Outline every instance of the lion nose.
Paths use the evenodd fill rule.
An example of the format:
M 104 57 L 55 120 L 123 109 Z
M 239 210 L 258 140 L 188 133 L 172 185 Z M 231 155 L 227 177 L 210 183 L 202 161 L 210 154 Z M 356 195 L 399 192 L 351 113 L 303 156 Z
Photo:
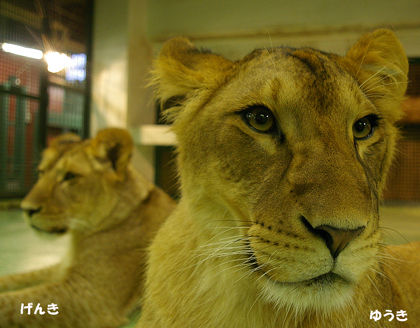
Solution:
M 328 225 L 321 225 L 314 228 L 303 216 L 302 221 L 308 230 L 314 234 L 322 238 L 324 241 L 334 259 L 338 257 L 338 256 L 343 250 L 350 242 L 364 231 L 365 227 L 363 226 L 359 227 L 355 229 L 341 229 Z
M 362 233 L 365 227 L 359 227 L 355 229 L 350 230 L 346 229 L 340 229 L 327 225 L 322 225 L 314 228 L 314 233 L 319 235 L 325 242 L 333 257 L 333 258 L 337 258 L 343 249 L 347 246 L 349 242 Z

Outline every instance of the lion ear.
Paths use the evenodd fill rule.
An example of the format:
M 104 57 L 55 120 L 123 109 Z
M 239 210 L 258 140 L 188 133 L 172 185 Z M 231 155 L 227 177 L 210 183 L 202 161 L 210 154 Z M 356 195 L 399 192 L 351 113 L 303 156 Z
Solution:
M 408 60 L 402 45 L 393 32 L 388 29 L 378 29 L 361 37 L 351 48 L 345 57 L 349 59 L 355 64 L 357 77 L 362 88 L 369 98 L 392 98 L 399 101 L 404 94 L 407 86 Z
M 63 134 L 58 136 L 51 141 L 51 147 L 57 147 L 63 145 L 71 144 L 74 143 L 79 142 L 82 140 L 80 136 L 74 133 L 65 133 Z
M 133 152 L 133 141 L 129 132 L 123 129 L 115 128 L 108 128 L 99 131 L 91 143 L 94 155 L 99 161 L 110 161 L 117 175 L 121 180 L 125 177 L 125 173 Z
M 163 103 L 171 99 L 184 99 L 190 97 L 195 91 L 199 91 L 213 89 L 220 85 L 226 76 L 226 72 L 230 70 L 233 66 L 232 62 L 219 55 L 214 54 L 208 51 L 197 49 L 187 38 L 177 37 L 166 42 L 161 50 L 152 70 L 153 79 L 151 84 L 157 86 L 157 97 Z

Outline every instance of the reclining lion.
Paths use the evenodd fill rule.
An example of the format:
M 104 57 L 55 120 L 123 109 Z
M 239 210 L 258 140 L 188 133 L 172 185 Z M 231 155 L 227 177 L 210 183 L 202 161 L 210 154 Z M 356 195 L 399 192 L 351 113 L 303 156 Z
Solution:
M 182 194 L 181 203 L 159 231 L 150 248 L 144 304 L 137 328 L 265 328 L 316 327 L 325 328 L 418 327 L 420 323 L 420 243 L 391 247 L 383 245 L 379 228 L 378 203 L 394 153 L 398 132 L 395 124 L 401 116 L 400 103 L 406 89 L 408 62 L 401 44 L 390 30 L 380 29 L 361 37 L 343 57 L 308 48 L 296 49 L 286 47 L 256 50 L 239 61 L 233 62 L 207 51 L 201 51 L 184 38 L 175 38 L 165 43 L 155 64 L 154 73 L 158 96 L 164 104 L 177 102 L 166 112 L 178 139 L 178 159 Z
M 44 151 L 39 168 L 39 179 L 20 205 L 26 213 L 28 223 L 35 229 L 49 233 L 61 233 L 68 230 L 71 237 L 70 249 L 60 264 L 37 271 L 0 277 L 0 328 L 26 327 L 31 328 L 105 328 L 118 327 L 127 322 L 127 315 L 138 307 L 143 289 L 143 276 L 146 258 L 146 248 L 160 226 L 173 209 L 174 203 L 171 198 L 140 175 L 129 164 L 134 144 L 127 131 L 119 129 L 106 129 L 99 132 L 94 139 L 81 141 L 77 135 L 67 134 L 59 137 Z M 31 315 L 25 307 L 21 315 L 22 305 L 27 306 L 32 303 Z M 45 314 L 35 313 L 38 304 Z M 52 307 L 48 313 L 50 304 L 56 304 L 58 309 Z

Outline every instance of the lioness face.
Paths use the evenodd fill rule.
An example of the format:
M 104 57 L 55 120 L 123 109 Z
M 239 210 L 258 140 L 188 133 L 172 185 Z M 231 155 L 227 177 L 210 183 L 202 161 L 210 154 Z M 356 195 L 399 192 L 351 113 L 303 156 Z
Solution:
M 246 238 L 243 246 L 252 256 L 256 268 L 255 277 L 269 296 L 284 300 L 298 298 L 310 304 L 315 301 L 325 302 L 347 294 L 360 275 L 371 265 L 378 248 L 378 187 L 381 177 L 381 166 L 386 155 L 387 139 L 385 133 L 386 123 L 380 121 L 381 114 L 364 95 L 353 78 L 330 59 L 319 53 L 306 53 L 313 62 L 305 61 L 291 51 L 277 50 L 269 53 L 262 51 L 217 92 L 207 104 L 197 111 L 188 123 L 188 143 L 181 153 L 181 162 L 191 179 L 203 186 L 209 196 L 230 207 L 238 220 L 232 224 L 243 226 L 243 233 Z M 352 241 L 338 249 L 329 249 L 330 232 L 320 229 L 324 225 L 338 230 L 357 232 Z M 366 122 L 362 131 L 356 131 L 361 122 Z M 316 295 L 316 300 L 304 295 Z
M 184 198 L 209 204 L 209 212 L 215 208 L 226 209 L 235 220 L 218 220 L 202 222 L 206 227 L 214 227 L 215 235 L 220 236 L 221 225 L 235 238 L 235 251 L 246 256 L 249 275 L 262 291 L 267 300 L 276 302 L 281 305 L 324 310 L 343 305 L 351 299 L 356 285 L 369 270 L 374 270 L 380 242 L 378 227 L 378 200 L 391 159 L 397 133 L 394 125 L 398 110 L 383 105 L 385 77 L 363 81 L 358 75 L 363 63 L 309 49 L 276 48 L 269 50 L 257 50 L 237 63 L 225 63 L 225 70 L 215 68 L 206 88 L 200 92 L 195 90 L 185 94 L 186 99 L 175 109 L 174 128 L 179 140 L 179 164 Z M 185 85 L 171 78 L 169 68 L 165 69 L 165 60 L 181 58 L 181 53 L 188 58 L 179 60 L 187 72 L 202 69 L 202 80 L 206 79 L 213 58 L 205 52 L 206 64 L 200 62 L 196 49 L 190 48 L 184 43 L 175 51 L 178 40 L 164 49 L 158 63 L 161 74 L 161 96 L 172 90 L 165 84 Z M 389 97 L 390 107 L 395 99 Z M 195 76 L 194 81 L 204 83 Z
M 38 180 L 22 202 L 21 206 L 25 212 L 26 221 L 37 230 L 52 233 L 62 233 L 70 229 L 88 232 L 96 229 L 115 207 L 120 197 L 118 186 L 121 182 L 127 163 L 121 164 L 116 163 L 122 156 L 123 151 L 131 154 L 132 141 L 125 131 L 109 129 L 104 131 L 106 136 L 115 134 L 123 133 L 123 137 L 127 139 L 128 147 L 123 146 L 117 141 L 112 141 L 116 146 L 108 152 L 106 148 L 111 141 L 101 142 L 97 138 L 84 141 L 74 140 L 74 134 L 69 142 L 66 134 L 58 138 L 55 143 L 43 152 L 42 160 L 38 168 L 39 174 Z M 123 166 L 120 177 L 116 169 L 116 165 Z
M 83 150 L 83 146 L 81 142 L 80 144 L 75 145 L 57 158 L 50 158 L 51 162 L 43 161 L 39 167 L 39 177 L 37 182 L 22 202 L 22 206 L 26 213 L 26 218 L 29 224 L 36 229 L 41 231 L 59 233 L 67 231 L 72 219 L 79 224 L 86 224 L 91 215 L 95 217 L 101 214 L 93 212 L 94 204 L 102 204 L 106 208 L 109 200 L 102 199 L 105 192 L 105 181 L 101 181 L 101 173 L 94 170 L 87 155 Z M 103 206 L 98 206 L 99 210 Z

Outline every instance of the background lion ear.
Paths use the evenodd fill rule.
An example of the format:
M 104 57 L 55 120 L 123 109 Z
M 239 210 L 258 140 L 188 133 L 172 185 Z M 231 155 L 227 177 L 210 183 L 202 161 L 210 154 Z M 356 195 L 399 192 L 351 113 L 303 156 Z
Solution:
M 95 138 L 93 139 L 91 144 L 95 157 L 102 161 L 110 161 L 114 170 L 120 179 L 124 179 L 126 170 L 131 158 L 133 150 L 133 141 L 129 132 L 123 129 L 115 128 L 107 128 L 109 129 L 104 129 L 98 132 Z
M 55 138 L 51 141 L 51 143 L 50 147 L 60 147 L 58 146 L 66 145 L 82 141 L 81 137 L 78 135 L 74 133 L 66 133 L 61 135 L 60 135 Z
M 226 72 L 230 70 L 233 66 L 232 62 L 219 55 L 206 51 L 197 49 L 188 39 L 179 37 L 168 40 L 163 46 L 156 60 L 152 71 L 153 77 L 151 84 L 157 86 L 157 97 L 163 104 L 171 99 L 184 99 L 190 97 L 196 91 L 213 89 L 220 85 L 226 76 Z
M 407 86 L 408 61 L 403 47 L 393 32 L 388 29 L 378 29 L 361 37 L 351 48 L 345 57 L 352 60 L 357 69 L 357 77 L 362 88 L 369 98 L 393 98 L 399 101 L 404 94 Z

